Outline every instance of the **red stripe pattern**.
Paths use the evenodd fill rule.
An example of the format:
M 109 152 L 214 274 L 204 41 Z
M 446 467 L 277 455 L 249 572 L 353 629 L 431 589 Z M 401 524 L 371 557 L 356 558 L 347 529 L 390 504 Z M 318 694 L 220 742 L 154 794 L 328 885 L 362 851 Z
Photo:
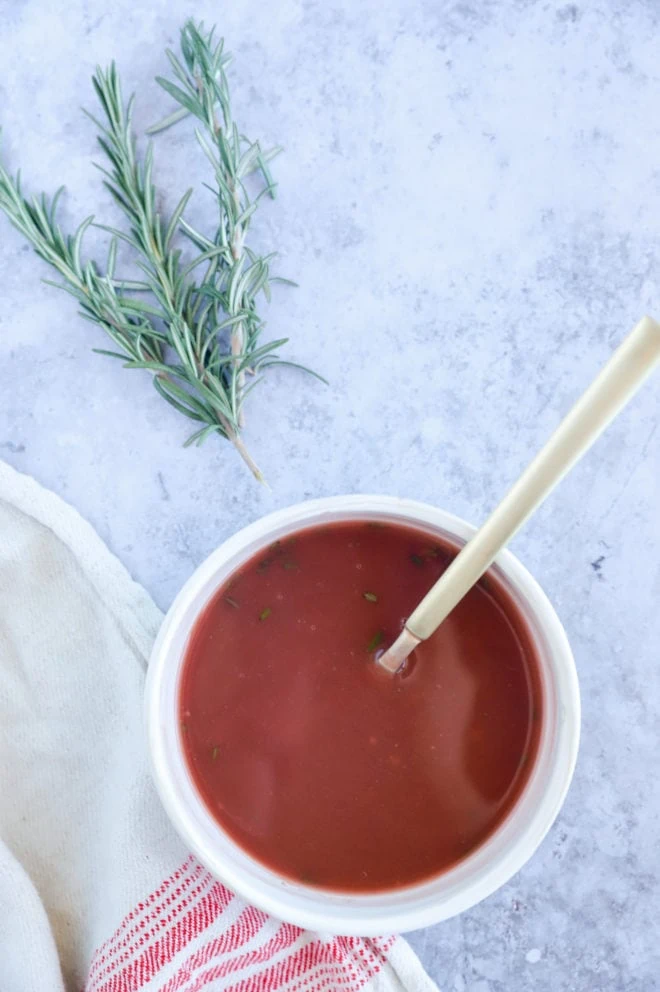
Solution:
M 141 946 L 159 931 L 166 929 L 181 912 L 190 906 L 197 896 L 215 883 L 210 873 L 191 857 L 144 901 L 140 903 L 127 916 L 118 930 L 95 953 L 88 980 L 94 979 L 97 983 L 116 967 L 134 956 L 136 946 Z
M 257 909 L 245 905 L 191 857 L 128 914 L 116 931 L 94 954 L 84 992 L 266 992 L 359 992 L 387 963 L 387 955 L 396 938 L 392 937 L 370 940 L 344 937 L 322 940 L 290 924 L 276 922 Z

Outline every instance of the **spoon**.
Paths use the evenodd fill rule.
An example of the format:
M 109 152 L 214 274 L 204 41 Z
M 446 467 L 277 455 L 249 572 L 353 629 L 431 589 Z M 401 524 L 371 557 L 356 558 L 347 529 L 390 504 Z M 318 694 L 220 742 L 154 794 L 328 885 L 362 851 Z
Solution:
M 484 524 L 466 544 L 408 618 L 401 634 L 376 661 L 393 675 L 414 649 L 432 634 L 492 563 L 497 555 L 629 401 L 660 360 L 660 324 L 646 315 L 623 341 L 597 376 Z

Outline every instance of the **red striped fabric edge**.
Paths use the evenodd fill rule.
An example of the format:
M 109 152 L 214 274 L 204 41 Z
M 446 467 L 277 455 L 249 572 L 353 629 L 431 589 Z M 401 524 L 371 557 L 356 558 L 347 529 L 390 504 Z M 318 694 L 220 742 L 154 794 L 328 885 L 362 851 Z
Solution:
M 175 881 L 162 901 L 149 904 L 149 899 L 142 903 L 129 915 L 110 941 L 104 945 L 105 951 L 99 950 L 94 956 L 88 978 L 99 984 L 112 972 L 117 970 L 135 955 L 136 947 L 142 947 L 164 929 L 173 925 L 179 917 L 183 915 L 206 890 L 217 884 L 215 880 L 201 865 L 193 865 L 194 869 L 188 877 Z M 132 919 L 133 926 L 128 926 Z M 162 885 L 157 892 L 163 889 Z
M 273 921 L 259 910 L 247 905 L 224 932 L 215 934 L 176 965 L 175 973 L 158 992 L 198 992 L 221 980 L 223 992 L 318 992 L 327 988 L 342 992 L 358 992 L 387 964 L 387 954 L 397 938 L 391 937 L 368 940 L 346 937 L 321 940 L 290 924 L 280 924 L 273 934 Z M 137 992 L 149 983 L 194 941 L 218 919 L 235 897 L 191 857 L 127 915 L 115 932 L 94 954 L 84 992 Z M 266 936 L 262 944 L 240 953 L 241 948 L 253 941 L 268 921 L 271 936 Z
M 338 990 L 342 985 L 346 992 L 356 992 L 381 970 L 386 962 L 386 952 L 376 945 L 370 947 L 371 943 L 357 938 L 347 938 L 337 937 L 330 941 L 312 940 L 294 953 L 251 976 L 242 979 L 232 985 L 222 984 L 223 992 L 273 992 L 286 986 L 286 992 L 303 987 L 309 979 L 309 972 L 313 969 L 322 973 L 330 971 L 329 979 Z M 198 975 L 194 983 L 185 988 L 185 992 L 199 992 L 211 983 L 227 977 L 237 966 L 232 967 L 233 962 L 227 960 Z M 240 967 L 245 968 L 261 961 L 266 962 L 268 958 L 263 954 L 259 959 L 242 961 Z M 348 968 L 346 959 L 350 955 L 352 963 Z M 352 953 L 356 947 L 360 948 L 356 957 Z M 292 986 L 288 985 L 295 979 L 299 980 Z M 393 937 L 387 946 L 393 945 Z
M 245 963 L 251 954 L 245 954 L 237 958 L 227 958 L 227 955 L 232 954 L 254 938 L 268 920 L 267 915 L 252 907 L 247 906 L 233 925 L 222 934 L 215 936 L 180 965 L 178 973 L 163 988 L 160 992 L 179 992 L 186 983 L 197 981 L 199 968 L 207 964 L 215 957 L 222 955 L 226 958 L 222 966 L 227 972 L 245 967 Z M 298 929 L 286 924 L 282 924 L 273 938 L 251 953 L 257 956 L 256 960 L 266 960 L 281 949 L 276 942 L 281 941 L 282 947 L 286 946 L 285 932 Z
M 105 980 L 92 980 L 86 987 L 85 992 L 138 992 L 146 984 L 196 937 L 211 925 L 226 908 L 234 897 L 226 888 L 216 881 L 212 888 L 194 905 L 186 912 L 154 943 L 142 948 L 145 942 L 142 937 L 138 938 L 131 960 L 127 961 L 121 968 Z
M 192 976 L 192 983 L 185 988 L 184 992 L 197 992 L 207 986 L 211 982 L 229 978 L 237 972 L 267 964 L 274 956 L 291 947 L 299 938 L 299 932 L 288 924 L 282 924 L 274 937 L 260 947 L 236 957 L 227 959 L 202 972 L 198 972 Z M 223 989 L 227 987 L 224 980 L 222 984 Z M 263 974 L 260 969 L 259 975 Z
M 137 932 L 140 918 L 150 919 L 161 913 L 162 909 L 170 904 L 175 897 L 175 892 L 179 889 L 184 890 L 194 879 L 196 873 L 203 874 L 205 869 L 196 862 L 190 855 L 159 887 L 127 914 L 115 932 L 95 951 L 90 968 L 90 979 L 98 969 L 115 956 L 119 948 Z

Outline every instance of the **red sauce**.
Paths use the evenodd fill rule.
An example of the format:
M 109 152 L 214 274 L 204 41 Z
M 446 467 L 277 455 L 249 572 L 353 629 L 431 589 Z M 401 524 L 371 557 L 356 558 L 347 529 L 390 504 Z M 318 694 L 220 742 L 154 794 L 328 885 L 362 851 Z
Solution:
M 403 673 L 392 678 L 375 665 L 374 652 L 395 638 L 407 616 L 458 550 L 447 541 L 409 527 L 355 521 L 301 530 L 246 563 L 212 599 L 198 621 L 187 648 L 180 694 L 183 748 L 193 779 L 214 819 L 252 856 L 290 879 L 341 891 L 375 891 L 409 885 L 443 872 L 483 842 L 501 823 L 521 793 L 536 756 L 541 720 L 541 695 L 537 653 L 531 633 L 514 601 L 493 570 L 463 600 L 432 638 L 419 648 Z

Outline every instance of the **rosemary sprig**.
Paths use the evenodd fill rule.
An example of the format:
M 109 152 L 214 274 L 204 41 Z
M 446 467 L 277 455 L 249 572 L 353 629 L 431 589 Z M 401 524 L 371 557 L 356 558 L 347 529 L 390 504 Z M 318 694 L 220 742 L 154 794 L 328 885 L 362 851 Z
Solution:
M 239 377 L 246 363 L 272 354 L 285 340 L 275 342 L 228 359 L 221 350 L 221 334 L 229 321 L 220 317 L 216 300 L 206 298 L 212 292 L 217 294 L 225 274 L 217 268 L 221 248 L 216 246 L 203 250 L 189 265 L 182 266 L 180 251 L 173 249 L 172 242 L 192 190 L 182 196 L 167 225 L 156 209 L 156 191 L 152 182 L 153 154 L 149 145 L 143 164 L 137 156 L 131 126 L 133 98 L 124 106 L 116 68 L 113 63 L 106 72 L 98 68 L 92 82 L 106 119 L 104 123 L 89 115 L 101 132 L 98 140 L 112 168 L 100 168 L 105 177 L 104 183 L 129 221 L 129 234 L 112 227 L 105 228 L 135 249 L 147 283 L 158 303 L 157 309 L 146 304 L 149 314 L 165 322 L 168 343 L 178 360 L 161 371 L 169 378 L 155 378 L 154 385 L 168 401 L 187 402 L 178 391 L 201 398 L 206 422 L 186 443 L 203 441 L 211 432 L 221 433 L 233 443 L 256 477 L 261 481 L 261 474 L 240 438 L 240 413 L 244 397 L 238 390 Z M 193 275 L 198 266 L 208 263 L 203 279 L 197 285 Z M 172 389 L 172 377 L 178 380 Z
M 209 240 L 184 222 L 183 228 L 196 246 L 202 250 L 220 249 L 219 264 L 227 272 L 223 288 L 209 287 L 207 294 L 218 299 L 231 322 L 231 352 L 237 365 L 237 389 L 240 397 L 245 387 L 245 372 L 254 370 L 241 361 L 241 356 L 253 350 L 261 328 L 254 299 L 261 289 L 269 295 L 269 264 L 274 255 L 256 258 L 245 243 L 251 219 L 262 196 L 267 194 L 274 199 L 275 187 L 267 163 L 282 150 L 278 147 L 263 152 L 259 144 L 240 134 L 232 115 L 230 93 L 225 69 L 232 57 L 225 53 L 223 39 L 214 44 L 214 31 L 205 32 L 203 24 L 197 25 L 190 19 L 181 31 L 182 63 L 170 49 L 167 54 L 176 82 L 157 76 L 158 84 L 180 104 L 180 109 L 148 131 L 153 134 L 190 113 L 202 123 L 205 133 L 197 129 L 196 136 L 214 171 L 219 218 L 214 238 Z M 253 200 L 243 181 L 256 171 L 261 174 L 265 185 Z M 260 364 L 286 364 L 273 358 Z M 242 427 L 242 409 L 239 414 L 239 422 Z
M 266 162 L 273 153 L 263 154 L 259 146 L 242 137 L 232 121 L 222 42 L 215 46 L 210 35 L 188 21 L 181 34 L 182 53 L 187 70 L 168 52 L 181 82 L 194 80 L 194 99 L 180 100 L 184 91 L 165 80 L 159 82 L 183 104 L 161 127 L 180 119 L 184 110 L 200 117 L 212 137 L 212 146 L 201 134 L 197 135 L 214 167 L 220 221 L 212 239 L 188 226 L 182 216 L 192 191 L 186 191 L 166 223 L 156 208 L 156 193 L 152 180 L 153 159 L 151 146 L 141 162 L 131 128 L 132 97 L 124 106 L 117 69 L 97 70 L 93 82 L 103 113 L 102 122 L 92 117 L 100 131 L 99 141 L 110 167 L 103 170 L 106 185 L 129 222 L 129 232 L 97 224 L 112 233 L 105 273 L 92 261 L 81 261 L 82 240 L 94 217 L 87 217 L 72 236 L 64 236 L 57 222 L 56 209 L 61 190 L 49 201 L 45 194 L 29 201 L 22 194 L 19 174 L 13 179 L 0 164 L 0 207 L 43 259 L 56 268 L 64 282 L 56 283 L 78 299 L 83 316 L 101 326 L 112 339 L 117 351 L 95 350 L 122 360 L 126 367 L 148 369 L 158 392 L 173 406 L 200 426 L 186 443 L 200 443 L 214 432 L 230 440 L 258 479 L 262 476 L 240 437 L 243 405 L 249 391 L 244 388 L 245 372 L 257 372 L 275 364 L 294 365 L 279 358 L 278 350 L 288 339 L 259 344 L 263 323 L 257 313 L 256 299 L 259 293 L 270 296 L 270 256 L 258 257 L 244 244 L 249 224 L 261 196 L 274 190 Z M 114 279 L 118 239 L 126 241 L 136 252 L 144 277 L 141 281 Z M 172 242 L 180 228 L 197 247 L 197 256 L 185 266 Z M 256 170 L 264 177 L 264 188 L 253 201 L 246 192 L 243 179 Z M 153 303 L 127 295 L 130 290 L 150 290 Z M 202 278 L 196 282 L 199 266 L 206 266 Z M 216 107 L 221 108 L 222 126 L 216 120 Z
M 12 223 L 32 245 L 36 253 L 58 271 L 65 283 L 45 281 L 67 291 L 79 301 L 82 315 L 87 319 L 102 326 L 120 352 L 95 349 L 101 353 L 128 360 L 127 364 L 160 363 L 163 357 L 164 336 L 156 330 L 138 302 L 124 295 L 122 289 L 137 288 L 136 284 L 114 279 L 117 243 L 114 237 L 110 244 L 105 276 L 100 274 L 93 261 L 82 262 L 81 247 L 84 233 L 93 221 L 92 215 L 83 221 L 73 236 L 64 236 L 57 222 L 56 215 L 57 207 L 63 188 L 59 189 L 50 202 L 45 194 L 28 201 L 21 192 L 20 173 L 11 178 L 0 162 L 0 207 L 7 215 Z

